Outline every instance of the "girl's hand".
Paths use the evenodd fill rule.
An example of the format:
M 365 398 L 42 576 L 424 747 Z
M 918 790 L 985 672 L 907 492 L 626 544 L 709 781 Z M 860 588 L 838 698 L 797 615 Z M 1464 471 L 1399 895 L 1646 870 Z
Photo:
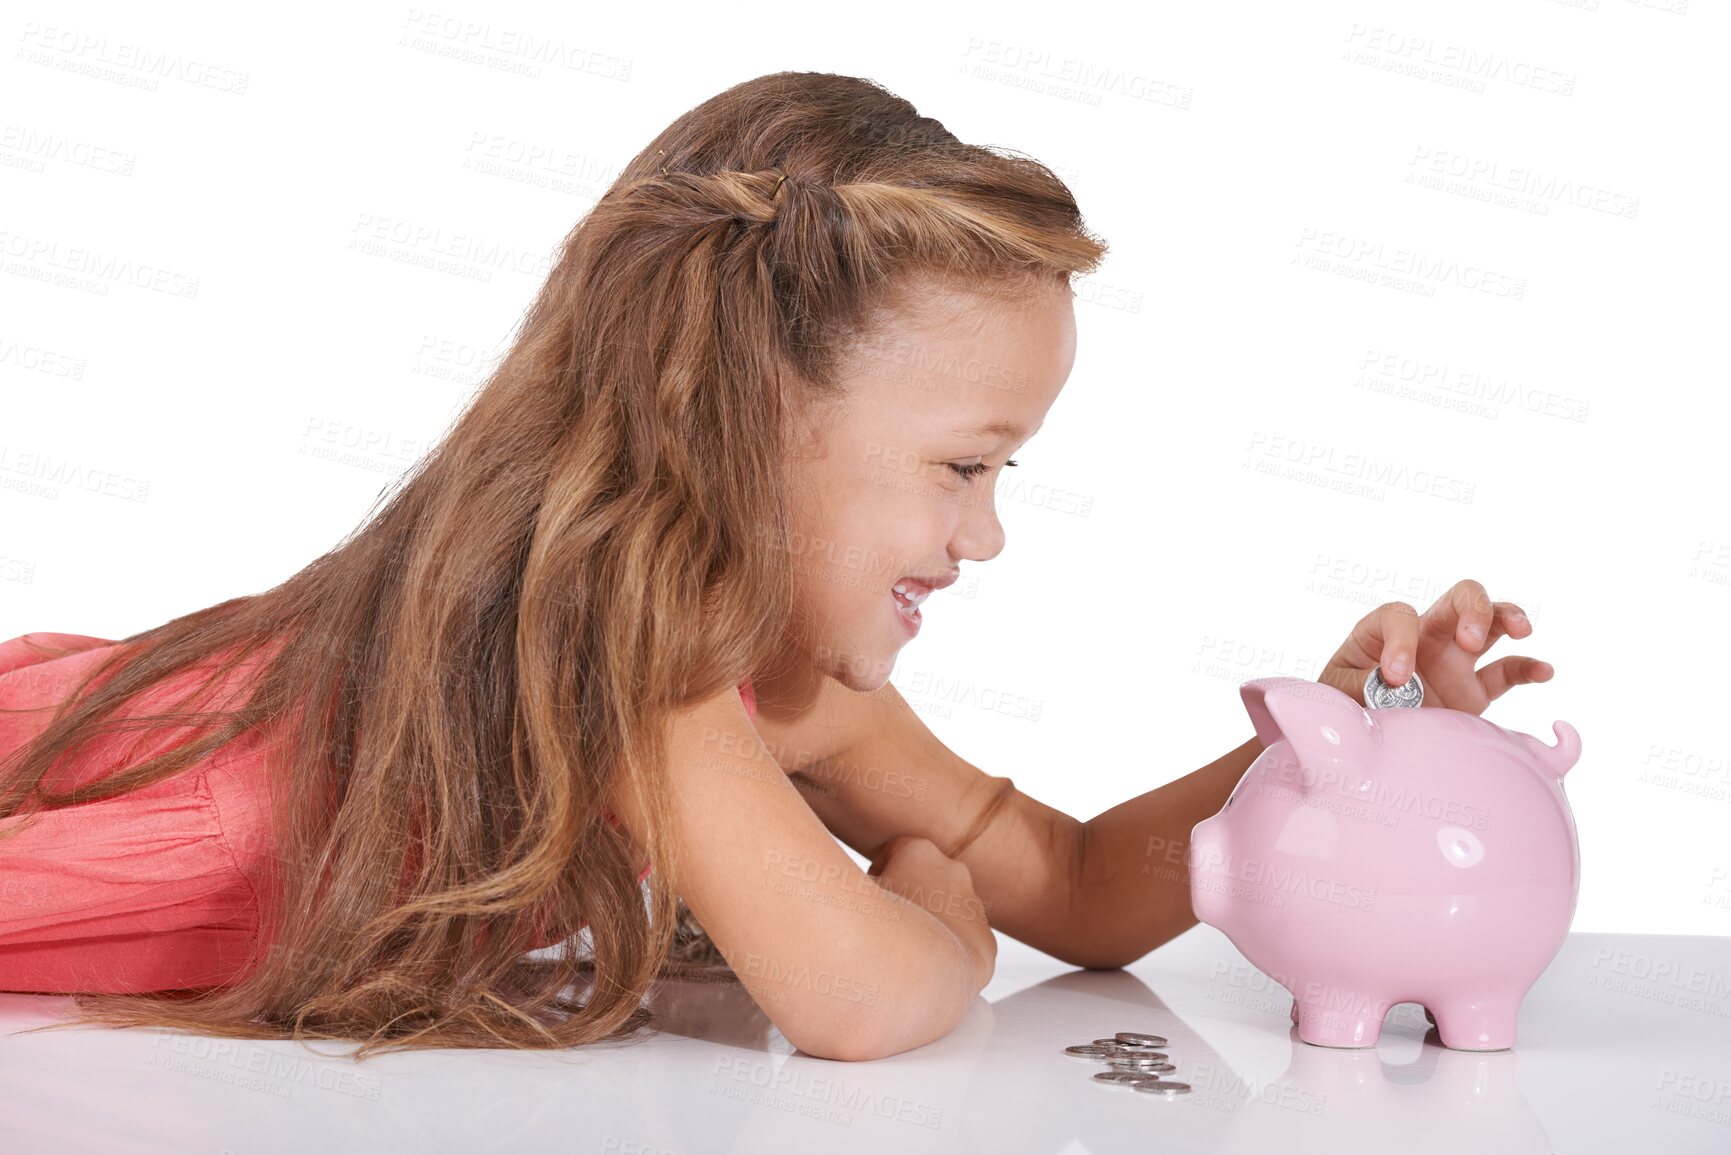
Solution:
M 1383 604 L 1360 621 L 1317 680 L 1338 689 L 1363 706 L 1364 682 L 1374 664 L 1387 684 L 1398 687 L 1410 679 L 1415 664 L 1424 688 L 1422 706 L 1438 706 L 1475 714 L 1515 685 L 1548 681 L 1555 671 L 1548 663 L 1524 656 L 1507 656 L 1475 671 L 1476 658 L 1502 635 L 1524 639 L 1533 629 L 1521 608 L 1509 602 L 1492 602 L 1481 583 L 1465 578 L 1445 593 L 1422 616 L 1403 601 Z
M 961 942 L 974 961 L 979 989 L 984 987 L 994 970 L 998 944 L 986 918 L 985 905 L 975 891 L 968 866 L 947 856 L 931 841 L 917 836 L 895 835 L 877 850 L 867 873 L 882 887 L 916 904 L 938 917 Z

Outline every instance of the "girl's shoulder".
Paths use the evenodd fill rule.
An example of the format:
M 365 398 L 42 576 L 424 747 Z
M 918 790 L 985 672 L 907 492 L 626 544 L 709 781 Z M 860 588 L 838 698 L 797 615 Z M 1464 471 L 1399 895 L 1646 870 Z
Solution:
M 67 633 L 38 631 L 24 634 L 0 643 L 0 675 L 28 666 L 58 659 L 72 654 L 115 645 L 115 641 L 91 636 Z

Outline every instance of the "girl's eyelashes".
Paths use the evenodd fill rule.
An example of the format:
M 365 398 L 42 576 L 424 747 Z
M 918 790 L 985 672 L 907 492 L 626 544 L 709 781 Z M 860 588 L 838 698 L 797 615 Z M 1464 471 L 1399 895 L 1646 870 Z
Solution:
M 990 467 L 982 461 L 963 466 L 949 463 L 949 467 L 960 476 L 970 481 L 988 471 Z M 1010 466 L 1019 465 L 1015 460 L 1006 460 L 1005 465 Z

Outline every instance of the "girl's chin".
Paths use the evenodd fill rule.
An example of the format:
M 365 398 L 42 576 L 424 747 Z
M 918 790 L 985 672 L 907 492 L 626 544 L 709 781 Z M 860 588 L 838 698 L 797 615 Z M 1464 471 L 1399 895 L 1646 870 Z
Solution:
M 887 682 L 894 668 L 896 652 L 892 649 L 888 654 L 872 655 L 849 653 L 832 663 L 827 673 L 835 680 L 855 691 L 864 693 L 878 690 Z

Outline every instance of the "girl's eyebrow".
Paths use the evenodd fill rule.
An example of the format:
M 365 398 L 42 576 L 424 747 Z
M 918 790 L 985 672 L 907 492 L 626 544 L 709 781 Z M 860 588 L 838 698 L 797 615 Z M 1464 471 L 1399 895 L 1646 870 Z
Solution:
M 1020 424 L 1005 420 L 995 420 L 974 428 L 953 430 L 957 435 L 969 437 L 992 434 L 1013 438 L 1023 442 L 1043 428 L 1043 423 L 1031 432 L 1027 431 Z

